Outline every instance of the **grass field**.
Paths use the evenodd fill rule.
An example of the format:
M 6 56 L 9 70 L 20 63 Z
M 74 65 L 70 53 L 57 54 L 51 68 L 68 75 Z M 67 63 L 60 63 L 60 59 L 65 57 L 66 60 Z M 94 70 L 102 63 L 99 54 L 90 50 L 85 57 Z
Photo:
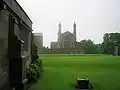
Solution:
M 73 86 L 74 83 L 75 85 L 76 79 L 77 77 L 86 76 L 93 82 L 95 89 L 93 90 L 120 90 L 120 57 L 117 57 L 109 55 L 56 55 L 51 55 L 47 54 L 45 55 L 40 55 L 40 56 L 44 63 L 44 70 L 43 74 L 38 82 L 29 89 L 32 90 L 75 90 Z

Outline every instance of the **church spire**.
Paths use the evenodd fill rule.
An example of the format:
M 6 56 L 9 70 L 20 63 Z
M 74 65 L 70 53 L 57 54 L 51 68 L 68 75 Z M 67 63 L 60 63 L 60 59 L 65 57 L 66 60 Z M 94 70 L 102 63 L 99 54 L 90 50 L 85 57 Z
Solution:
M 61 22 L 59 22 L 58 29 L 58 43 L 57 48 L 61 48 Z
M 61 22 L 59 22 L 58 29 L 58 35 L 61 35 Z
M 76 23 L 74 21 L 73 28 L 73 33 L 75 36 L 75 42 L 76 40 Z

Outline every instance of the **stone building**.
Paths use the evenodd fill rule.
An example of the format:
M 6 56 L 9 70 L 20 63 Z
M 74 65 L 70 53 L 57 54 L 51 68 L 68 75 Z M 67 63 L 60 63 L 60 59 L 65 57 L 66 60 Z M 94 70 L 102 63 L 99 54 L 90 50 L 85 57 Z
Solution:
M 67 31 L 63 33 L 61 33 L 61 30 L 62 26 L 60 22 L 59 24 L 58 28 L 59 26 L 58 37 L 58 43 L 57 41 L 58 45 L 57 43 L 57 48 L 62 48 L 66 49 L 69 48 L 67 49 L 75 48 L 76 40 L 76 24 L 74 21 L 73 28 L 73 33 L 72 33 L 68 31 Z
M 63 24 L 59 23 L 58 28 L 59 29 L 58 32 L 58 38 L 57 42 L 51 42 L 51 48 L 52 50 L 56 50 L 56 52 L 61 53 L 84 53 L 84 49 L 82 47 L 79 42 L 76 41 L 76 24 L 74 21 L 73 28 L 73 33 L 72 33 L 68 31 L 67 31 L 63 33 L 62 32 L 62 25 Z
M 51 49 L 57 49 L 57 44 L 59 43 L 55 42 L 51 42 Z
M 32 25 L 32 21 L 31 20 L 22 8 L 18 3 L 16 0 L 0 0 L 0 90 L 8 90 L 7 86 L 11 90 L 12 88 L 16 88 L 15 83 L 20 84 L 21 81 L 25 79 L 24 68 L 25 65 L 30 63 L 31 61 L 31 53 L 30 49 L 31 41 Z M 21 51 L 21 58 L 20 56 L 19 59 L 16 55 L 20 52 L 18 51 Z M 24 41 L 24 43 L 18 44 L 16 43 L 21 43 L 17 41 Z M 14 61 L 15 58 L 18 58 L 17 62 L 16 61 L 16 60 Z M 19 75 L 14 73 L 18 72 L 19 74 Z M 20 89 L 18 90 L 22 90 L 24 89 Z M 21 49 L 20 47 L 22 45 Z M 18 50 L 19 48 L 20 48 L 20 50 Z M 19 89 L 14 89 L 17 90 Z
M 58 32 L 58 41 L 56 42 L 51 42 L 51 48 L 53 49 L 57 48 L 58 49 L 72 49 L 76 48 L 76 41 L 77 43 L 76 38 L 76 24 L 74 21 L 73 28 L 73 33 L 69 32 L 70 31 L 67 31 L 63 33 L 61 32 L 62 28 L 61 30 L 62 26 L 61 23 L 59 23 L 58 28 L 59 29 Z
M 38 49 L 38 53 L 40 53 L 43 47 L 43 34 L 41 33 L 33 33 L 34 35 L 34 42 L 36 45 Z

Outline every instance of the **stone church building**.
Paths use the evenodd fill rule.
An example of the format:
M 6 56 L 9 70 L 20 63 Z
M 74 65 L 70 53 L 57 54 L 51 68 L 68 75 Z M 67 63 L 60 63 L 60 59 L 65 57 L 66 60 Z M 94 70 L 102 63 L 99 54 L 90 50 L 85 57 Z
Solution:
M 76 24 L 74 21 L 73 28 L 73 33 L 72 33 L 68 31 L 67 31 L 63 33 L 61 32 L 62 30 L 61 31 L 62 26 L 61 23 L 59 23 L 58 28 L 59 29 L 58 32 L 58 41 L 56 42 L 51 42 L 51 48 L 54 49 L 56 48 L 61 49 L 59 48 L 66 49 L 71 49 L 76 48 Z
M 61 27 L 62 27 L 61 23 L 59 23 L 59 27 L 58 36 L 58 43 L 57 41 L 58 45 L 57 43 L 57 48 L 75 48 L 76 38 L 76 25 L 74 21 L 73 29 L 73 33 L 72 33 L 68 31 L 67 31 L 63 33 L 61 33 Z
M 59 23 L 58 28 L 58 38 L 57 42 L 51 42 L 51 49 L 62 50 L 66 50 L 72 52 L 84 52 L 84 51 L 80 45 L 78 44 L 80 43 L 76 41 L 76 36 L 77 38 L 76 33 L 76 24 L 74 21 L 73 28 L 73 33 L 72 33 L 68 31 L 67 31 L 63 33 L 62 32 L 62 27 L 61 23 Z M 79 47 L 79 50 L 78 48 Z

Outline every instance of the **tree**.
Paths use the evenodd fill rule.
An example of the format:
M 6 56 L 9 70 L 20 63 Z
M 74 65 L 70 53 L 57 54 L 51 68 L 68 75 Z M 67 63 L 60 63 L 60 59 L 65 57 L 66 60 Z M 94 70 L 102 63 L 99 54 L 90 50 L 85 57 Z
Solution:
M 103 40 L 104 39 L 103 43 L 104 53 L 109 54 L 114 54 L 115 50 L 115 46 L 118 46 L 116 47 L 120 48 L 120 33 L 108 33 L 104 34 Z M 120 52 L 120 50 L 118 51 Z M 119 53 L 119 54 L 120 54 L 120 53 Z
M 104 52 L 103 43 L 99 44 L 101 43 L 97 44 L 96 45 L 97 53 L 99 54 L 103 54 Z
M 89 54 L 96 54 L 97 52 L 97 48 L 93 41 L 89 39 L 87 40 L 82 40 L 80 41 L 81 47 L 82 45 L 84 49 L 84 53 Z

